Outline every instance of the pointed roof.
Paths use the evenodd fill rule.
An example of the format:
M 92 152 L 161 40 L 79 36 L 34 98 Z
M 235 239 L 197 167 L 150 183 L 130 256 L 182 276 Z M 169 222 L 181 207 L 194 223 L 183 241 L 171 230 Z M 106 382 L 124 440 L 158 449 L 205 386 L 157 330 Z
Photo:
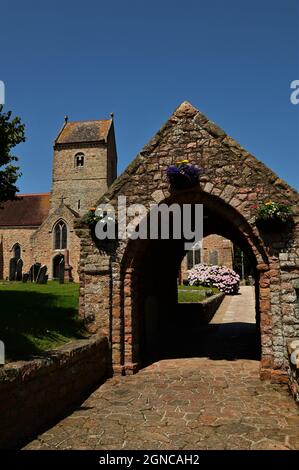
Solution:
M 226 134 L 224 130 L 212 121 L 211 121 L 188 101 L 183 101 L 175 110 L 168 120 L 147 144 L 143 148 L 125 170 L 112 184 L 97 203 L 107 202 L 117 194 L 131 179 L 136 172 L 140 165 L 146 163 L 150 157 L 156 150 L 166 137 L 169 132 L 175 127 L 188 122 L 188 130 L 191 125 L 195 132 L 205 131 L 210 138 L 215 140 L 220 147 L 229 152 L 236 157 L 242 167 L 243 172 L 247 166 L 249 170 L 259 174 L 261 179 L 274 188 L 277 192 L 287 197 L 293 197 L 298 198 L 297 191 L 280 178 L 269 168 L 251 154 L 232 138 Z
M 106 141 L 107 139 L 112 122 L 113 122 L 111 118 L 106 120 L 96 120 L 80 121 L 66 122 L 55 140 L 55 144 L 70 144 L 74 143 L 95 142 Z
M 36 227 L 41 225 L 48 215 L 50 207 L 50 193 L 43 193 L 41 194 L 27 194 L 19 195 L 15 200 L 4 202 L 0 209 L 0 227 L 32 226 Z

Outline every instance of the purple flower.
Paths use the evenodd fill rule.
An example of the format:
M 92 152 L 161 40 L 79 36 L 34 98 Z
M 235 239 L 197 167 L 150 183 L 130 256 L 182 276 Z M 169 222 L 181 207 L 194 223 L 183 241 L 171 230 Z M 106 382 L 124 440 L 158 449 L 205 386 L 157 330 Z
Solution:
M 169 166 L 166 171 L 167 178 L 172 186 L 177 189 L 182 189 L 195 186 L 198 182 L 199 177 L 203 170 L 202 169 L 188 163 L 183 162 L 181 163 L 179 162 L 178 164 Z

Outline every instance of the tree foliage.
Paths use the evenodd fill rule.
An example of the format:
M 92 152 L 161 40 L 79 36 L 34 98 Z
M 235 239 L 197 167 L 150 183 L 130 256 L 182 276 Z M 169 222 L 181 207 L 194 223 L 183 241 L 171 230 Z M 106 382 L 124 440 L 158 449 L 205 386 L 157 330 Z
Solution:
M 16 184 L 17 180 L 21 174 L 18 167 L 15 163 L 18 159 L 17 157 L 11 154 L 12 149 L 18 144 L 25 141 L 25 125 L 21 123 L 20 116 L 12 117 L 12 112 L 10 111 L 3 113 L 3 107 L 1 104 L 0 109 L 0 204 L 6 201 L 15 199 L 16 194 L 18 191 Z

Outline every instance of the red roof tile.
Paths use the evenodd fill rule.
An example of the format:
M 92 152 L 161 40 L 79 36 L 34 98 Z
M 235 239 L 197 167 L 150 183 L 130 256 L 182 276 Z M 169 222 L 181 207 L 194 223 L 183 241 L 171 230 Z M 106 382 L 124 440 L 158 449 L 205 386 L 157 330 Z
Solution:
M 50 193 L 45 193 L 41 194 L 26 194 L 17 196 L 17 199 L 13 201 L 8 201 L 2 204 L 2 208 L 0 208 L 0 227 L 15 226 L 40 226 L 47 216 L 49 212 L 50 204 Z

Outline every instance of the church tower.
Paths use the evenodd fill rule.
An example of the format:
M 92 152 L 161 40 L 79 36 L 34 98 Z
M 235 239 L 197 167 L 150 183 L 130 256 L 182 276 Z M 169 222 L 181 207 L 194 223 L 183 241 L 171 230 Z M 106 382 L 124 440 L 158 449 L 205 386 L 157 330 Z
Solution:
M 84 121 L 68 122 L 66 117 L 65 122 L 54 143 L 54 153 L 52 187 L 51 196 L 51 211 L 55 211 L 59 207 L 62 202 L 72 210 L 82 216 L 90 207 L 94 206 L 99 198 L 107 189 L 112 183 L 116 177 L 117 167 L 117 158 L 113 119 L 103 120 Z

